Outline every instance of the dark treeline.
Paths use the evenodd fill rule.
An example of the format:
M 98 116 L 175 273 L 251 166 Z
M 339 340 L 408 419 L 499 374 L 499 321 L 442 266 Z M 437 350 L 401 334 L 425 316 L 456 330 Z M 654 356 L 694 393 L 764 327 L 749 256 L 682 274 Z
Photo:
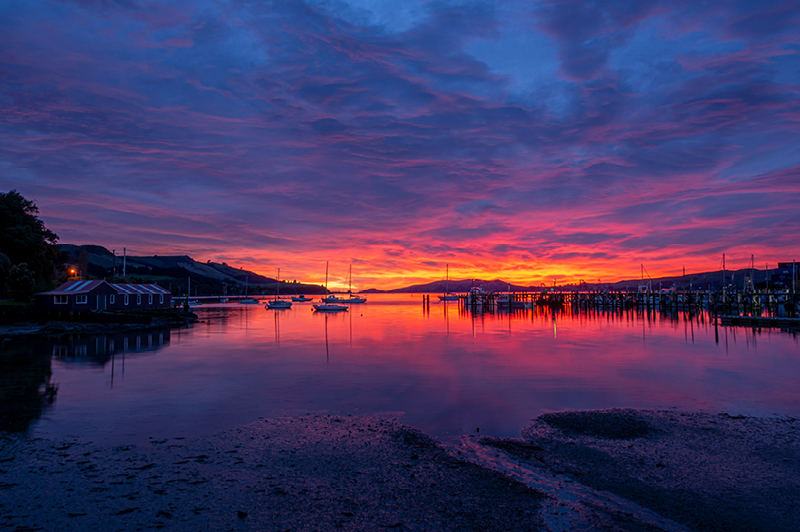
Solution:
M 26 302 L 36 291 L 45 291 L 54 288 L 60 274 L 58 268 L 62 261 L 57 235 L 46 228 L 42 220 L 38 218 L 38 209 L 34 202 L 25 198 L 15 190 L 5 193 L 0 193 L 0 296 Z

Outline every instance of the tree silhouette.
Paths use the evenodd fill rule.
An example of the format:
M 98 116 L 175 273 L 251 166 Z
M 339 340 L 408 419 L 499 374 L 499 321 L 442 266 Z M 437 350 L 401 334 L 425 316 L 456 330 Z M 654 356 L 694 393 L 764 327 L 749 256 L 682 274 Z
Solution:
M 18 301 L 27 301 L 33 296 L 36 286 L 33 272 L 29 270 L 27 263 L 22 263 L 11 266 L 6 281 L 6 291 L 9 296 Z
M 8 281 L 13 267 L 24 264 L 33 277 L 34 289 L 40 291 L 52 288 L 57 274 L 56 268 L 61 261 L 61 253 L 57 244 L 58 236 L 46 228 L 42 220 L 37 217 L 38 209 L 33 202 L 25 198 L 15 190 L 5 193 L 0 193 L 0 254 L 5 255 L 12 266 L 0 268 L 0 286 L 11 288 Z M 19 270 L 15 273 L 19 277 Z M 24 274 L 20 279 L 25 279 Z

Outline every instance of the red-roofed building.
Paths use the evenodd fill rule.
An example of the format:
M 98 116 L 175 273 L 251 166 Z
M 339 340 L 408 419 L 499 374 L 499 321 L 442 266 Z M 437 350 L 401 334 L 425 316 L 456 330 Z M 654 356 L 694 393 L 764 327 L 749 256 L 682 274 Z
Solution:
M 66 311 L 70 312 L 106 310 L 129 310 L 155 308 L 169 308 L 171 300 L 171 295 L 169 291 L 155 284 L 114 284 L 101 280 L 86 281 L 68 281 L 53 291 L 36 294 L 36 301 L 40 308 L 47 311 Z

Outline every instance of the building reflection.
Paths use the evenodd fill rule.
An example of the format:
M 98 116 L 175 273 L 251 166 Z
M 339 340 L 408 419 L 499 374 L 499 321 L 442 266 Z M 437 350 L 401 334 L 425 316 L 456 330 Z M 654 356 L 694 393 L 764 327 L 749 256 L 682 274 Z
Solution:
M 132 333 L 66 337 L 62 339 L 44 341 L 42 348 L 50 353 L 52 358 L 67 363 L 76 363 L 103 366 L 113 361 L 113 357 L 118 354 L 155 352 L 169 344 L 170 338 L 170 329 L 132 332 Z
M 52 381 L 52 361 L 57 360 L 63 363 L 105 367 L 110 362 L 112 387 L 115 373 L 115 358 L 121 355 L 123 365 L 125 355 L 151 353 L 168 346 L 170 339 L 170 329 L 86 336 L 74 335 L 57 339 L 45 338 L 30 338 L 3 342 L 0 346 L 0 432 L 25 433 L 56 400 L 58 385 Z

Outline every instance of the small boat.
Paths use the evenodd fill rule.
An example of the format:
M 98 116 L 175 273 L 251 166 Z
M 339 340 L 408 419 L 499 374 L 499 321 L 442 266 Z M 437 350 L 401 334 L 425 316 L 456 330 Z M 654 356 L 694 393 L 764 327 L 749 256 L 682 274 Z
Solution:
M 292 307 L 292 301 L 283 300 L 279 299 L 279 294 L 280 284 L 279 280 L 280 274 L 280 269 L 278 269 L 278 275 L 276 278 L 276 292 L 275 299 L 268 302 L 265 308 L 270 309 L 287 309 Z
M 200 306 L 203 304 L 199 301 L 195 299 L 191 300 L 189 299 L 191 292 L 191 277 L 189 277 L 188 280 L 188 285 L 185 303 L 188 307 L 193 307 Z
M 512 298 L 510 285 L 509 283 L 507 292 L 498 294 L 495 300 L 497 307 L 511 307 L 512 303 L 516 303 Z
M 331 312 L 342 311 L 346 311 L 349 309 L 346 305 L 327 303 L 322 303 L 320 304 L 316 304 L 312 305 L 315 311 L 321 311 L 325 312 L 326 311 Z
M 320 299 L 324 302 L 327 303 L 334 303 L 345 302 L 346 300 L 342 298 L 337 297 L 336 295 L 328 295 Z
M 470 289 L 470 292 L 467 297 L 467 304 L 482 304 L 484 301 L 484 296 L 488 294 L 482 287 L 474 286 Z
M 299 295 L 297 296 L 291 296 L 291 300 L 294 302 L 306 302 L 313 301 L 313 298 L 309 298 L 304 295 Z
M 248 277 L 246 277 L 245 290 L 245 298 L 239 300 L 238 303 L 241 304 L 258 304 L 261 303 L 257 300 L 253 298 L 251 298 L 247 296 L 248 290 Z
M 453 294 L 449 294 L 449 262 L 446 267 L 446 286 L 444 294 L 439 296 L 440 301 L 458 301 L 460 296 Z
M 322 299 L 323 303 L 312 305 L 315 311 L 330 312 L 347 311 L 348 307 L 345 305 L 338 304 L 331 302 L 327 302 L 332 299 L 338 301 L 342 301 L 334 296 L 328 296 L 328 263 L 326 260 L 326 273 L 325 284 L 326 296 Z
M 365 298 L 356 296 L 352 294 L 352 263 L 350 266 L 348 278 L 349 278 L 349 286 L 348 290 L 349 298 L 341 300 L 339 300 L 343 303 L 348 304 L 357 304 L 366 303 L 367 299 Z

